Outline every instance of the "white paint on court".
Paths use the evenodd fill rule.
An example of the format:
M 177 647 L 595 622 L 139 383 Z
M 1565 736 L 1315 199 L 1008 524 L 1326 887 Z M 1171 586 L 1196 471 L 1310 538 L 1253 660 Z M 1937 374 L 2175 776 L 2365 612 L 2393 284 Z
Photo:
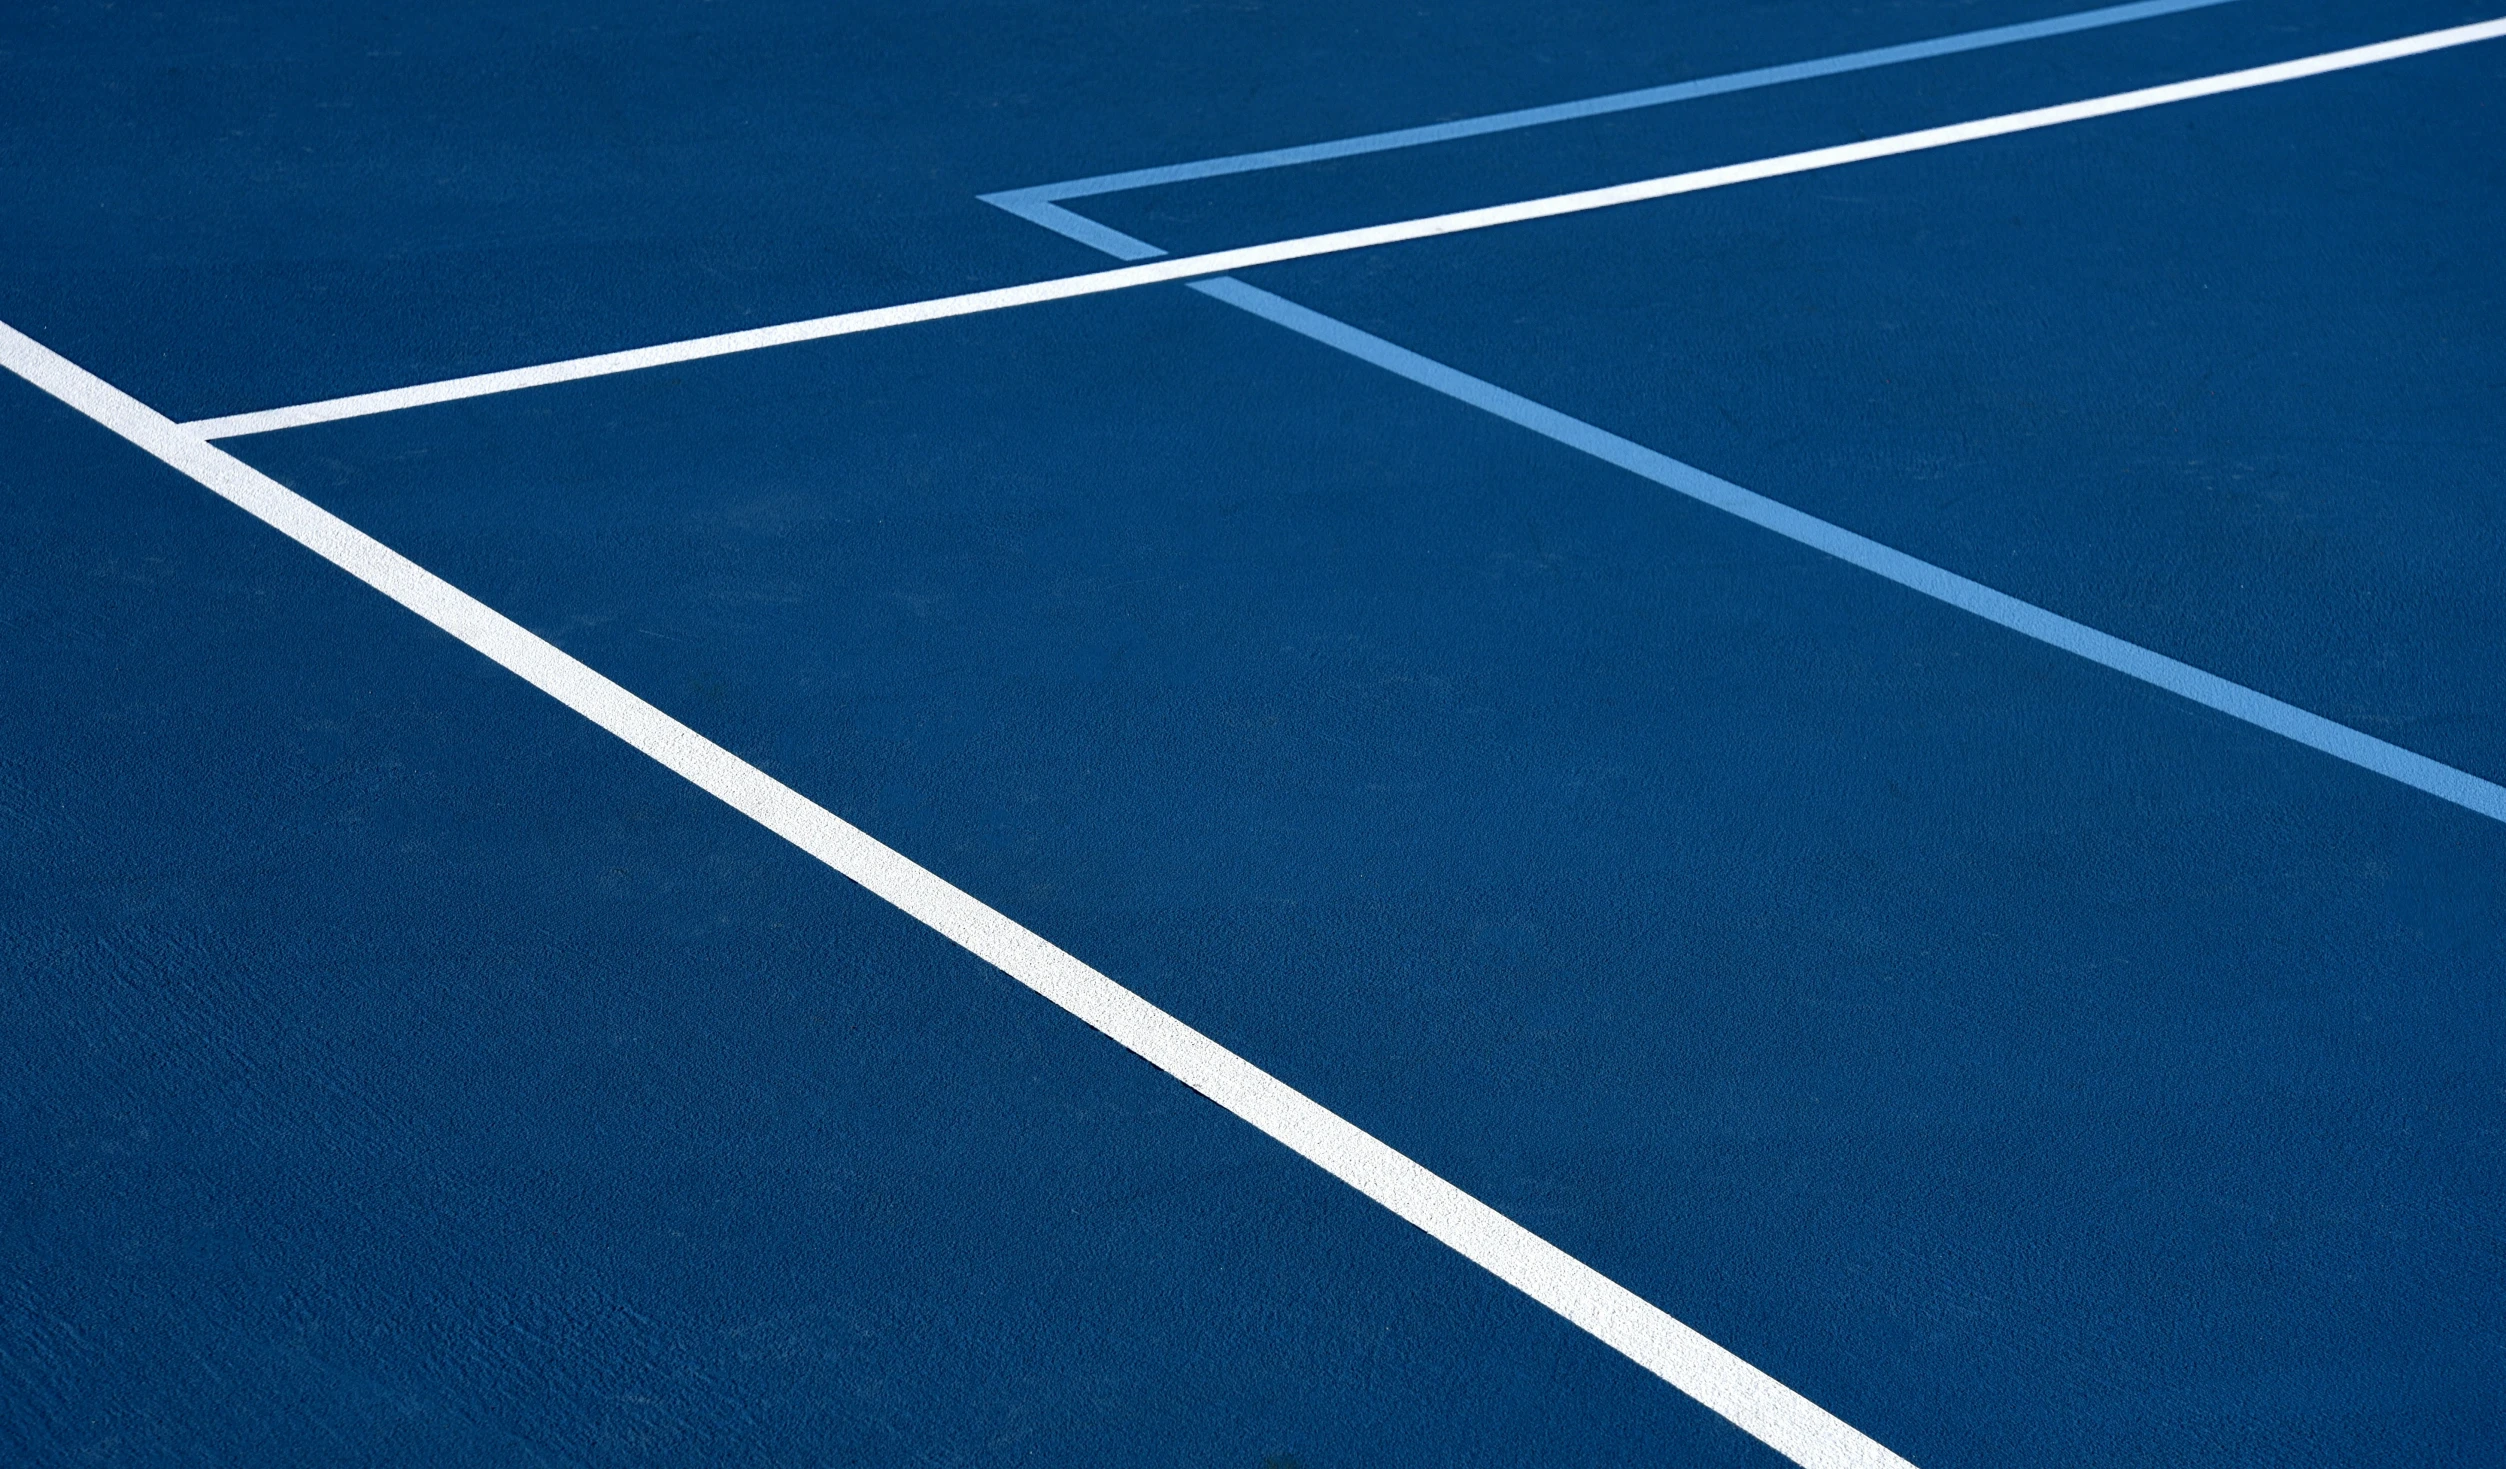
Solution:
M 233 437 L 447 402 L 814 340 L 1241 271 L 1269 265 L 1581 213 L 2080 122 L 2357 68 L 2506 36 L 2506 17 L 2274 64 L 1868 140 L 1552 196 L 1145 263 L 1071 276 L 295 405 L 201 420 L 183 425 L 205 439 Z
M 1061 1007 L 1647 1369 L 1806 1469 L 1911 1469 L 1907 1461 L 1754 1366 L 1183 1022 L 756 768 L 408 558 L 8 325 L 0 322 L 0 364 L 381 592 L 671 770 Z
M 828 337 L 1235 272 L 1265 265 L 1595 210 L 2094 119 L 2359 67 L 2506 36 L 2505 18 L 2228 73 L 1880 138 L 1589 190 L 364 394 L 180 425 L 0 322 L 0 363 L 439 627 L 655 760 L 1063 1008 L 1637 1362 L 1802 1466 L 1903 1466 L 1905 1461 L 1840 1419 L 1206 1036 L 740 759 L 432 573 L 208 441 L 403 409 Z

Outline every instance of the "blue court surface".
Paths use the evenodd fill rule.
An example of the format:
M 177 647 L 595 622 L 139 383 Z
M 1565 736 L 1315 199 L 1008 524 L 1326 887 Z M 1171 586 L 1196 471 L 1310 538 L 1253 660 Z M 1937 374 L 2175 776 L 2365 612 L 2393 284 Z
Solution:
M 2506 36 L 2495 0 L 1715 0 L 1711 3 L 505 3 L 135 6 L 68 0 L 0 12 L 0 966 L 0 1460 L 37 1465 L 2458 1465 L 2506 1462 Z

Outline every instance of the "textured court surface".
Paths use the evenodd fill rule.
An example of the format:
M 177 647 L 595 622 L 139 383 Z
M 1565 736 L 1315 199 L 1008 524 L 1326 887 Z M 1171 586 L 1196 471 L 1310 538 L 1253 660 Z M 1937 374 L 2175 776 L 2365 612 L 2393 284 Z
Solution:
M 222 447 L 1380 1140 L 1916 1465 L 2471 1465 L 2506 1449 L 2506 891 L 2506 673 L 2506 39 L 2144 110 L 1649 202 L 1115 292 L 221 440 Z M 17 374 L 0 380 L 0 1458 L 34 1464 L 1781 1465 L 1750 1433 L 1006 975 Z M 1061 197 L 1062 234 L 979 196 L 1613 94 L 2050 19 L 2063 3 L 1325 4 L 14 6 L 0 17 L 0 322 L 175 420 L 197 420 L 1102 269 L 1656 177 L 2209 76 L 2491 19 L 2452 0 L 2233 0 L 1450 140 Z M 2430 767 L 2454 798 L 2170 687 L 1691 496 L 1700 474 Z

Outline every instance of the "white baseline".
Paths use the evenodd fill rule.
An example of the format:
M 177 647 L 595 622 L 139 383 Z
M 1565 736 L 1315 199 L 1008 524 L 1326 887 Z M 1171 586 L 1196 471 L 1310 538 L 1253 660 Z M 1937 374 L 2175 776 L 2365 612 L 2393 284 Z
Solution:
M 1913 1469 L 1906 1460 L 1744 1360 L 1158 1007 L 759 770 L 398 552 L 13 328 L 0 322 L 0 364 L 381 592 L 671 770 L 1046 998 L 1681 1390 L 1806 1469 Z
M 1565 194 L 1127 266 L 1077 275 L 271 409 L 193 421 L 182 425 L 204 439 L 227 438 L 446 402 L 807 341 L 1246 270 L 1267 265 L 1584 212 L 2036 130 L 2322 75 L 2506 36 L 2506 17 L 2217 75 L 1850 143 Z

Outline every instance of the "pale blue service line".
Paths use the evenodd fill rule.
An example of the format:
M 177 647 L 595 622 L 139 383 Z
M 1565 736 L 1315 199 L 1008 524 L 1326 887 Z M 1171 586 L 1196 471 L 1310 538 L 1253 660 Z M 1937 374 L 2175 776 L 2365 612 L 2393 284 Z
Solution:
M 1190 288 L 1793 540 L 1999 625 L 2492 819 L 2506 822 L 2506 788 L 2001 592 L 1738 486 L 1692 466 L 1230 277 L 1191 283 Z M 1053 201 L 1431 143 L 2035 39 L 2222 4 L 2232 0 L 2148 0 L 2043 20 L 1568 103 L 1312 145 L 1089 178 L 983 195 L 987 203 L 1119 259 L 1142 260 L 1166 254 L 1163 249 L 1061 207 Z
M 1447 141 L 1596 116 L 2001 46 L 2216 6 L 2234 0 L 2139 0 L 2129 3 L 2014 24 L 1577 100 L 1312 144 L 1094 176 L 983 195 L 984 200 L 1043 225 L 1033 206 L 1157 185 L 1250 172 Z M 1095 245 L 1098 241 L 1058 222 L 1046 227 Z M 1065 211 L 1053 211 L 1092 229 L 1100 228 Z
M 1125 261 L 1139 261 L 1166 255 L 1168 251 L 1080 215 L 1047 200 L 993 194 L 984 200 L 1021 218 Z
M 2506 788 L 2006 594 L 1721 479 L 1711 474 L 1235 279 L 1224 277 L 1192 283 L 1190 288 L 1701 502 L 1979 617 L 2487 817 L 2506 822 Z

